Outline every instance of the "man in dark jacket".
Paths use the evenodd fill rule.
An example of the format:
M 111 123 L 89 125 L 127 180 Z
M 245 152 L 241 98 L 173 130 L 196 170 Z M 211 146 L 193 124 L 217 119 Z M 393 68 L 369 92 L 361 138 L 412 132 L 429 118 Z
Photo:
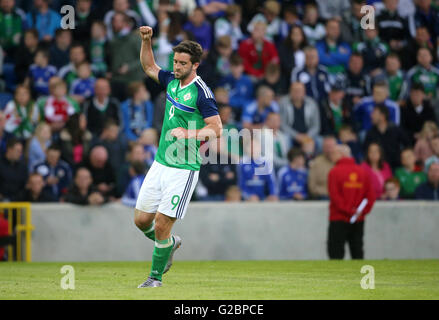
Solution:
M 15 198 L 14 196 L 14 201 L 35 202 L 52 202 L 57 201 L 51 193 L 51 192 L 44 188 L 45 183 L 42 176 L 38 173 L 32 173 L 29 177 L 25 190 L 21 191 Z
M 383 147 L 386 160 L 394 170 L 401 165 L 400 156 L 402 149 L 410 145 L 409 139 L 404 131 L 400 127 L 388 122 L 389 114 L 388 108 L 380 104 L 374 107 L 371 117 L 373 126 L 368 132 L 364 144 L 364 150 L 366 150 L 370 144 L 374 142 L 378 143 Z
M 355 159 L 351 157 L 350 150 L 347 145 L 338 145 L 333 152 L 333 158 L 337 164 L 331 169 L 328 179 L 328 185 L 330 201 L 330 207 L 328 239 L 327 245 L 330 259 L 343 259 L 345 242 L 348 242 L 352 259 L 363 259 L 364 255 L 363 246 L 364 222 L 365 217 L 371 210 L 375 201 L 375 194 L 369 176 L 360 166 L 355 163 Z
M 7 200 L 12 198 L 22 190 L 26 183 L 28 174 L 26 164 L 21 160 L 23 151 L 23 146 L 17 139 L 11 138 L 7 143 L 5 155 L 0 160 L 0 200 Z
M 416 199 L 421 200 L 432 200 L 439 201 L 439 162 L 434 162 L 429 165 L 428 171 L 428 181 L 420 185 L 416 190 L 415 195 Z

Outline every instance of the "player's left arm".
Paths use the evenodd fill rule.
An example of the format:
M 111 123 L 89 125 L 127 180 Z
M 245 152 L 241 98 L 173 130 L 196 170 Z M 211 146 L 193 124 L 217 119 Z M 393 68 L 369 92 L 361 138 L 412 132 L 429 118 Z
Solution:
M 175 128 L 171 131 L 171 135 L 179 139 L 192 139 L 194 138 L 201 141 L 208 141 L 208 140 L 220 137 L 222 134 L 222 123 L 219 115 L 214 115 L 209 117 L 204 118 L 205 126 L 201 129 L 186 129 L 181 127 Z

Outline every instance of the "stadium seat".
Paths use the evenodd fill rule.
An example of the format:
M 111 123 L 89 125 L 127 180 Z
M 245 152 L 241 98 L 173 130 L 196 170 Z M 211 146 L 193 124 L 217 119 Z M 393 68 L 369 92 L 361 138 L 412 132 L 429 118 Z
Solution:
M 13 99 L 13 95 L 9 93 L 5 92 L 0 92 L 0 110 L 3 110 L 8 102 Z

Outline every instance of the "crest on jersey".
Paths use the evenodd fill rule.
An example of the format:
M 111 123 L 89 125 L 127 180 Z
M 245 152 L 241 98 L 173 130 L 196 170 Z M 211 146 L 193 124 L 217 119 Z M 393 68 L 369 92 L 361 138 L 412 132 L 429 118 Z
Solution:
M 188 100 L 191 99 L 191 95 L 192 94 L 189 93 L 185 94 L 183 98 L 185 102 L 186 101 Z

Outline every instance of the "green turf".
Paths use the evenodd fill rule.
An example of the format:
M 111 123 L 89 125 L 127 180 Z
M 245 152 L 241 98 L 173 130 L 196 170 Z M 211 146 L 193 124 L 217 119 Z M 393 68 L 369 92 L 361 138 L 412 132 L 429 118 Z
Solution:
M 143 281 L 149 270 L 150 262 L 50 263 L 0 263 L 0 299 L 220 299 L 342 299 L 439 299 L 439 260 L 373 261 L 344 261 L 176 261 L 170 272 L 164 276 L 164 286 L 160 288 L 150 288 L 136 289 L 137 285 Z M 59 269 L 66 264 L 72 265 L 75 270 L 75 290 L 62 290 L 60 284 L 62 276 Z M 359 284 L 364 274 L 360 273 L 361 266 L 368 264 L 375 268 L 375 289 L 363 290 Z

